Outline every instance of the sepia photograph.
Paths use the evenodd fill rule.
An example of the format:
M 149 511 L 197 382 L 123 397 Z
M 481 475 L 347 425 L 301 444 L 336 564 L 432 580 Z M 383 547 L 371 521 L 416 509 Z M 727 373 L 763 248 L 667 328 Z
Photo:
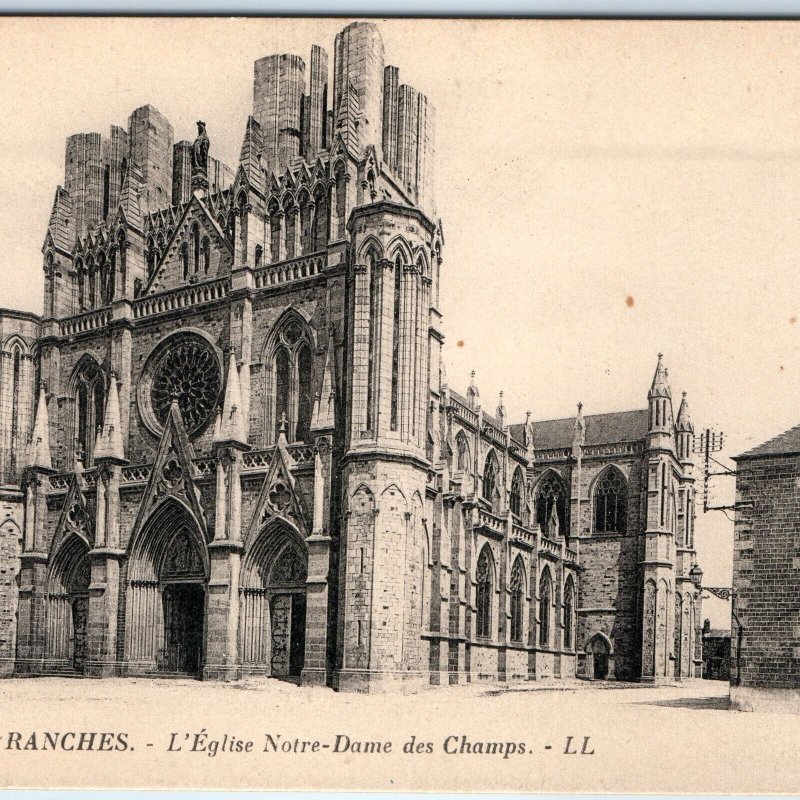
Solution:
M 110 17 L 0 17 L 0 238 L 0 788 L 709 793 L 794 793 L 800 789 L 800 325 L 800 23 L 723 21 Z

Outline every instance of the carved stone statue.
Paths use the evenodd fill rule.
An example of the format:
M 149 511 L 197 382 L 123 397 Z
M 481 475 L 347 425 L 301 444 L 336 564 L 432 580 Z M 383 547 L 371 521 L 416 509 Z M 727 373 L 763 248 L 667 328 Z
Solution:
M 210 145 L 210 141 L 206 131 L 205 123 L 202 121 L 197 121 L 198 134 L 193 144 L 191 152 L 191 166 L 193 175 L 201 174 L 206 175 L 208 167 L 208 154 Z

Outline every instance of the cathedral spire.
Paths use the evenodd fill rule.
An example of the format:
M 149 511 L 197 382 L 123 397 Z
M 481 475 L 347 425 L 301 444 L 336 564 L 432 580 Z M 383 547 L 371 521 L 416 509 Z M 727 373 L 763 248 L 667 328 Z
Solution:
M 475 382 L 475 377 L 476 373 L 472 369 L 471 374 L 470 383 L 467 390 L 467 399 L 470 406 L 473 409 L 477 408 L 480 404 L 480 397 L 478 388 Z
M 229 365 L 219 435 L 215 437 L 215 444 L 232 443 L 247 446 L 247 440 L 243 415 L 240 380 L 236 362 L 235 351 L 231 348 L 228 361 Z
M 323 375 L 323 380 L 320 392 L 315 397 L 312 413 L 311 430 L 322 430 L 334 428 L 336 423 L 335 418 L 335 407 L 334 380 L 332 358 L 332 351 L 334 346 L 333 337 L 333 332 L 331 332 L 326 353 L 326 357 Z
M 503 398 L 504 392 L 501 390 L 499 393 L 499 397 L 498 404 L 496 410 L 496 414 L 497 422 L 501 427 L 505 425 L 506 414 L 506 410 Z
M 96 461 L 101 459 L 119 461 L 125 461 L 124 448 L 122 440 L 118 388 L 116 374 L 112 372 L 104 417 L 104 423 L 96 442 L 94 457 Z
M 682 398 L 676 422 L 676 429 L 680 432 L 694 432 L 694 428 L 690 413 L 689 406 L 687 399 L 687 394 L 684 390 L 682 394 Z
M 577 457 L 580 453 L 580 448 L 585 444 L 585 429 L 586 425 L 582 411 L 583 405 L 581 401 L 577 405 L 577 411 L 574 424 L 573 449 L 573 455 Z
M 690 460 L 692 448 L 692 440 L 694 432 L 694 426 L 691 417 L 687 397 L 685 390 L 682 394 L 682 399 L 676 421 L 677 454 L 679 459 L 683 461 Z
M 651 386 L 648 394 L 649 416 L 648 432 L 651 446 L 672 449 L 674 445 L 674 427 L 671 391 L 668 380 L 668 373 L 663 361 L 663 355 L 659 352 L 656 368 Z
M 44 383 L 41 383 L 30 447 L 29 466 L 33 468 L 48 470 L 52 470 L 52 462 L 49 443 L 50 434 L 47 401 Z
M 648 395 L 648 399 L 652 399 L 656 397 L 664 397 L 671 398 L 671 390 L 668 381 L 668 373 L 663 361 L 663 354 L 658 352 L 658 360 L 650 391 Z

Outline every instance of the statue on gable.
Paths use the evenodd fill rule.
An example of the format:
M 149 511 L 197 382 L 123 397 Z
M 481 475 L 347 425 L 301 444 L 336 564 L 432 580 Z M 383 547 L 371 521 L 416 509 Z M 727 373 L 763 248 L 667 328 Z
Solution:
M 192 146 L 191 155 L 191 161 L 192 175 L 207 175 L 208 169 L 208 154 L 210 145 L 210 141 L 206 131 L 206 127 L 204 121 L 197 121 L 198 134 Z

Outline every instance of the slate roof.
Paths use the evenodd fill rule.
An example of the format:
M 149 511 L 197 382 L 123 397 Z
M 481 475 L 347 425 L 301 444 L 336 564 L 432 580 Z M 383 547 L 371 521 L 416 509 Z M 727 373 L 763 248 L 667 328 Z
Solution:
M 648 429 L 649 413 L 647 409 L 591 415 L 585 415 L 585 445 L 595 445 L 637 441 L 645 438 Z M 575 416 L 566 418 L 532 423 L 534 442 L 534 447 L 539 450 L 568 448 L 572 446 L 574 435 Z M 511 432 L 515 439 L 523 440 L 525 424 L 511 425 Z
M 734 460 L 753 458 L 772 455 L 779 455 L 800 454 L 800 424 L 789 430 L 738 456 L 734 457 Z

